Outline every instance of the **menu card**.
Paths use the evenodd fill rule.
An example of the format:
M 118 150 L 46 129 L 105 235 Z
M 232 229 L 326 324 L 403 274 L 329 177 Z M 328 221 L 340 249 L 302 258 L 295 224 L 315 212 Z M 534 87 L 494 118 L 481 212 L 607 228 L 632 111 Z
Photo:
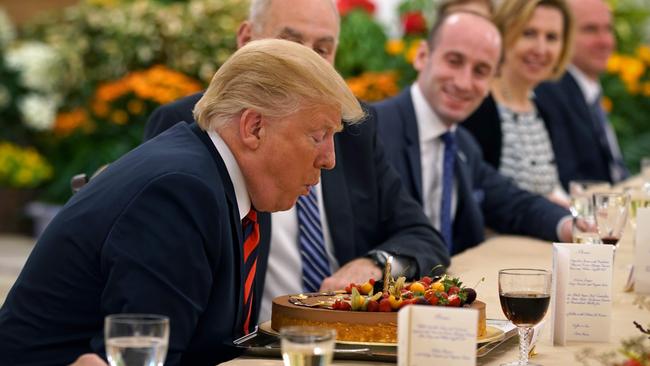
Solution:
M 553 243 L 553 292 L 551 297 L 553 313 L 552 326 L 552 340 L 555 345 L 565 345 L 567 341 L 581 341 L 608 342 L 610 338 L 612 300 L 611 298 L 613 273 L 613 246 L 598 244 L 567 244 Z
M 646 208 L 637 207 L 636 217 L 637 223 L 635 247 L 636 251 L 634 272 L 635 278 L 635 292 L 643 294 L 650 294 L 650 207 Z
M 478 311 L 474 309 L 416 305 L 409 305 L 398 312 L 398 366 L 427 366 L 439 364 L 449 366 L 476 366 L 476 355 Z

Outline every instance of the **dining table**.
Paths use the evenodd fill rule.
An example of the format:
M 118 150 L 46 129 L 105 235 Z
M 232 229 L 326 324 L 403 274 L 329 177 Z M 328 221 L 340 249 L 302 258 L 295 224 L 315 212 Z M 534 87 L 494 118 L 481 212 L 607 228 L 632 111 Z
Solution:
M 551 328 L 552 310 L 550 306 L 545 318 L 545 324 L 536 343 L 531 361 L 543 365 L 580 365 L 579 356 L 591 352 L 598 354 L 620 350 L 623 340 L 643 335 L 634 322 L 646 327 L 650 326 L 650 295 L 639 294 L 629 289 L 630 273 L 635 256 L 635 233 L 629 224 L 617 246 L 614 257 L 612 291 L 611 332 L 608 342 L 569 342 L 565 345 L 554 345 L 551 340 Z M 453 256 L 448 273 L 461 279 L 465 285 L 476 289 L 479 299 L 487 304 L 486 311 L 488 319 L 505 319 L 500 305 L 498 289 L 498 270 L 506 268 L 535 268 L 553 270 L 553 243 L 522 236 L 494 235 L 479 245 Z M 477 365 L 499 365 L 505 362 L 514 361 L 518 359 L 518 336 L 513 336 L 485 355 L 477 358 Z M 221 364 L 227 366 L 275 366 L 282 365 L 282 358 L 260 357 L 245 355 Z M 334 359 L 333 365 L 391 365 L 395 363 L 386 362 Z

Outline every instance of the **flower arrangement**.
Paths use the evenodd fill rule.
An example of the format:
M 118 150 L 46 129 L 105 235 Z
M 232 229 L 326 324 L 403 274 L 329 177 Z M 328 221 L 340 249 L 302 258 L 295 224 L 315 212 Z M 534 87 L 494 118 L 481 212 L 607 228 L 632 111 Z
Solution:
M 650 156 L 650 130 L 647 117 L 650 113 L 650 45 L 642 45 L 637 47 L 634 53 L 627 54 L 617 53 L 611 56 L 608 62 L 607 72 L 602 81 L 605 94 L 604 103 L 605 109 L 609 111 L 612 122 L 616 130 L 628 166 L 634 170 L 638 170 L 640 159 L 644 156 Z
M 50 178 L 53 172 L 52 168 L 45 160 L 35 149 L 30 147 L 24 148 L 7 141 L 0 141 L 0 186 L 14 188 L 34 188 L 41 184 Z
M 605 366 L 650 366 L 650 336 L 650 331 L 644 328 L 641 324 L 634 322 L 634 324 L 644 335 L 622 341 L 621 348 L 616 352 L 598 353 L 592 348 L 588 348 L 583 350 L 576 355 L 576 360 L 586 366 L 597 364 Z M 619 358 L 623 356 L 623 361 Z

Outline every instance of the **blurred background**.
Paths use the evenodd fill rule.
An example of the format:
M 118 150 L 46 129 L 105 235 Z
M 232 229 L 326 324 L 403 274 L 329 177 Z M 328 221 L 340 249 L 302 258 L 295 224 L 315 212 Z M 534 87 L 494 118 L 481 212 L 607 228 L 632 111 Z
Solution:
M 203 89 L 215 71 L 234 50 L 236 28 L 247 12 L 248 2 L 244 0 L 0 0 L 0 233 L 38 231 L 71 195 L 70 178 L 77 173 L 91 174 L 100 166 L 115 160 L 140 142 L 147 116 L 158 106 Z M 436 0 L 338 0 L 342 17 L 342 27 L 336 65 L 356 95 L 362 100 L 377 101 L 396 94 L 416 77 L 411 65 L 419 42 L 433 20 Z M 603 101 L 617 132 L 628 167 L 637 173 L 640 157 L 650 155 L 650 0 L 609 0 L 615 11 L 618 51 L 611 59 L 603 81 L 606 97 Z

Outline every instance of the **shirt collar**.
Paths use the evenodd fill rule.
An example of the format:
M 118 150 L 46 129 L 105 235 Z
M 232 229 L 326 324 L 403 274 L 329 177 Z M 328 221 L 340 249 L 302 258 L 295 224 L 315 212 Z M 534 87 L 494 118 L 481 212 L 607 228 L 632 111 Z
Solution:
M 586 76 L 580 69 L 573 65 L 569 65 L 568 68 L 569 73 L 573 76 L 581 90 L 583 94 L 588 105 L 592 105 L 601 94 L 602 90 L 599 81 L 595 81 Z
M 411 85 L 411 96 L 415 111 L 416 119 L 418 127 L 419 137 L 420 144 L 426 143 L 439 137 L 449 130 L 442 122 L 432 109 L 430 105 L 424 96 L 417 82 Z M 454 132 L 457 126 L 453 125 L 450 130 Z
M 208 134 L 214 145 L 224 162 L 229 176 L 232 182 L 234 187 L 239 214 L 241 220 L 246 216 L 251 209 L 251 201 L 246 186 L 243 174 L 240 169 L 236 160 L 228 146 L 216 131 L 209 131 Z

